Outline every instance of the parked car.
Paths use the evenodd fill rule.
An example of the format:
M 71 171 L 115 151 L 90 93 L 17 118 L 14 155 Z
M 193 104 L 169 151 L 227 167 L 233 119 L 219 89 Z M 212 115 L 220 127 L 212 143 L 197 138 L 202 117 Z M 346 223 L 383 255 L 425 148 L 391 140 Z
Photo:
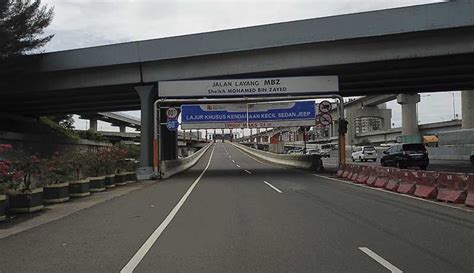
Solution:
M 324 157 L 329 158 L 330 156 L 330 152 L 329 150 L 321 149 L 320 152 L 321 157 Z
M 471 165 L 473 165 L 474 167 L 474 151 L 472 151 L 470 157 Z
M 377 152 L 374 146 L 361 146 L 363 147 L 358 147 L 351 155 L 352 161 L 359 160 L 362 162 L 371 160 L 375 162 L 377 159 Z
M 322 156 L 321 154 L 321 150 L 317 149 L 308 149 L 307 152 L 308 155 L 318 155 Z
M 399 168 L 418 167 L 425 171 L 429 163 L 428 152 L 426 148 L 423 144 L 415 143 L 409 144 L 398 144 L 394 145 L 384 152 L 384 154 L 381 159 L 381 166 L 394 166 Z
M 288 149 L 287 154 L 303 154 L 303 151 L 299 149 L 295 149 L 293 150 L 289 150 Z

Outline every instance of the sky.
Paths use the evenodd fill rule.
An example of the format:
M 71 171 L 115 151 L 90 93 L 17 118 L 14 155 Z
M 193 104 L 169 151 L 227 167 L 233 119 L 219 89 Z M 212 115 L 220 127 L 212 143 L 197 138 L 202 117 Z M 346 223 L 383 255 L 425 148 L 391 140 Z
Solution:
M 72 49 L 124 42 L 150 39 L 265 24 L 321 17 L 383 9 L 414 5 L 434 3 L 444 1 L 418 0 L 273 0 L 164 0 L 44 0 L 41 2 L 55 7 L 55 18 L 45 32 L 55 34 L 52 41 L 43 49 L 47 52 Z M 449 93 L 424 93 L 419 106 L 419 120 L 421 124 L 453 119 L 453 95 Z M 401 108 L 396 102 L 389 102 L 387 106 L 393 110 L 392 121 L 394 127 L 401 127 Z M 460 92 L 454 92 L 454 97 L 456 112 L 460 118 L 461 107 Z M 108 123 L 99 122 L 98 129 L 103 130 L 118 131 L 118 128 L 112 127 Z M 76 119 L 76 128 L 81 129 L 88 129 L 88 123 L 83 120 Z M 126 113 L 139 117 L 138 110 Z

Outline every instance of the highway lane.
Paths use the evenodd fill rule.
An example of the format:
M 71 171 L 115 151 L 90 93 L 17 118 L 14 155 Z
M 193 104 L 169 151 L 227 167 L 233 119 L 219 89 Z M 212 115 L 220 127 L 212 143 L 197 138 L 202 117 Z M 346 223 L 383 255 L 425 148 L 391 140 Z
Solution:
M 195 186 L 174 216 L 137 265 L 134 272 L 399 272 L 472 272 L 474 268 L 474 213 L 468 212 L 336 181 L 297 170 L 280 168 L 257 161 L 229 144 L 216 143 L 213 156 L 209 150 L 196 166 L 187 172 L 48 224 L 0 240 L 0 272 L 118 272 L 123 269 L 155 230 L 159 228 L 191 186 Z M 210 166 L 203 174 L 208 162 Z

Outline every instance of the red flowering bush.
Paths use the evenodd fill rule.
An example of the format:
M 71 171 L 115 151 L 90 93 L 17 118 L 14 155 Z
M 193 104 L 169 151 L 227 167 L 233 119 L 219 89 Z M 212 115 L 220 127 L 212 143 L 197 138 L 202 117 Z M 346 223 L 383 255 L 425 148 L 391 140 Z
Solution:
M 38 180 L 38 175 L 41 173 L 40 160 L 37 155 L 29 155 L 21 151 L 14 151 L 11 145 L 3 144 L 0 147 L 0 168 L 1 170 L 0 179 L 4 193 L 6 190 L 15 191 L 28 191 L 37 186 L 41 186 Z
M 20 171 L 17 171 L 12 168 L 10 161 L 3 157 L 7 153 L 12 151 L 12 146 L 9 144 L 0 144 L 0 194 L 4 194 L 7 190 L 15 187 L 15 184 L 19 183 L 22 179 L 24 174 Z
M 75 151 L 77 152 L 72 152 L 65 155 L 65 162 L 71 167 L 73 175 L 74 180 L 79 180 L 83 178 L 84 176 L 84 171 L 85 171 L 88 164 L 88 158 L 89 160 L 87 153 L 83 152 Z
M 42 161 L 42 179 L 47 185 L 53 184 L 57 184 L 67 182 L 73 179 L 74 175 L 73 171 L 73 167 L 64 155 L 61 155 L 57 152 L 50 157 Z

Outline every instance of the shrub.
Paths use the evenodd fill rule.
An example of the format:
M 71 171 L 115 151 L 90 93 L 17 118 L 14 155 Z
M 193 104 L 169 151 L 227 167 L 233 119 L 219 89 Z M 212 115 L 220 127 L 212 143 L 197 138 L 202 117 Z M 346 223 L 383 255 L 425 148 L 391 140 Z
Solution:
M 64 155 L 60 155 L 57 151 L 54 155 L 49 158 L 43 160 L 41 165 L 42 169 L 42 179 L 47 185 L 53 184 L 57 184 L 67 182 L 73 179 L 74 175 L 73 171 L 73 167 Z

